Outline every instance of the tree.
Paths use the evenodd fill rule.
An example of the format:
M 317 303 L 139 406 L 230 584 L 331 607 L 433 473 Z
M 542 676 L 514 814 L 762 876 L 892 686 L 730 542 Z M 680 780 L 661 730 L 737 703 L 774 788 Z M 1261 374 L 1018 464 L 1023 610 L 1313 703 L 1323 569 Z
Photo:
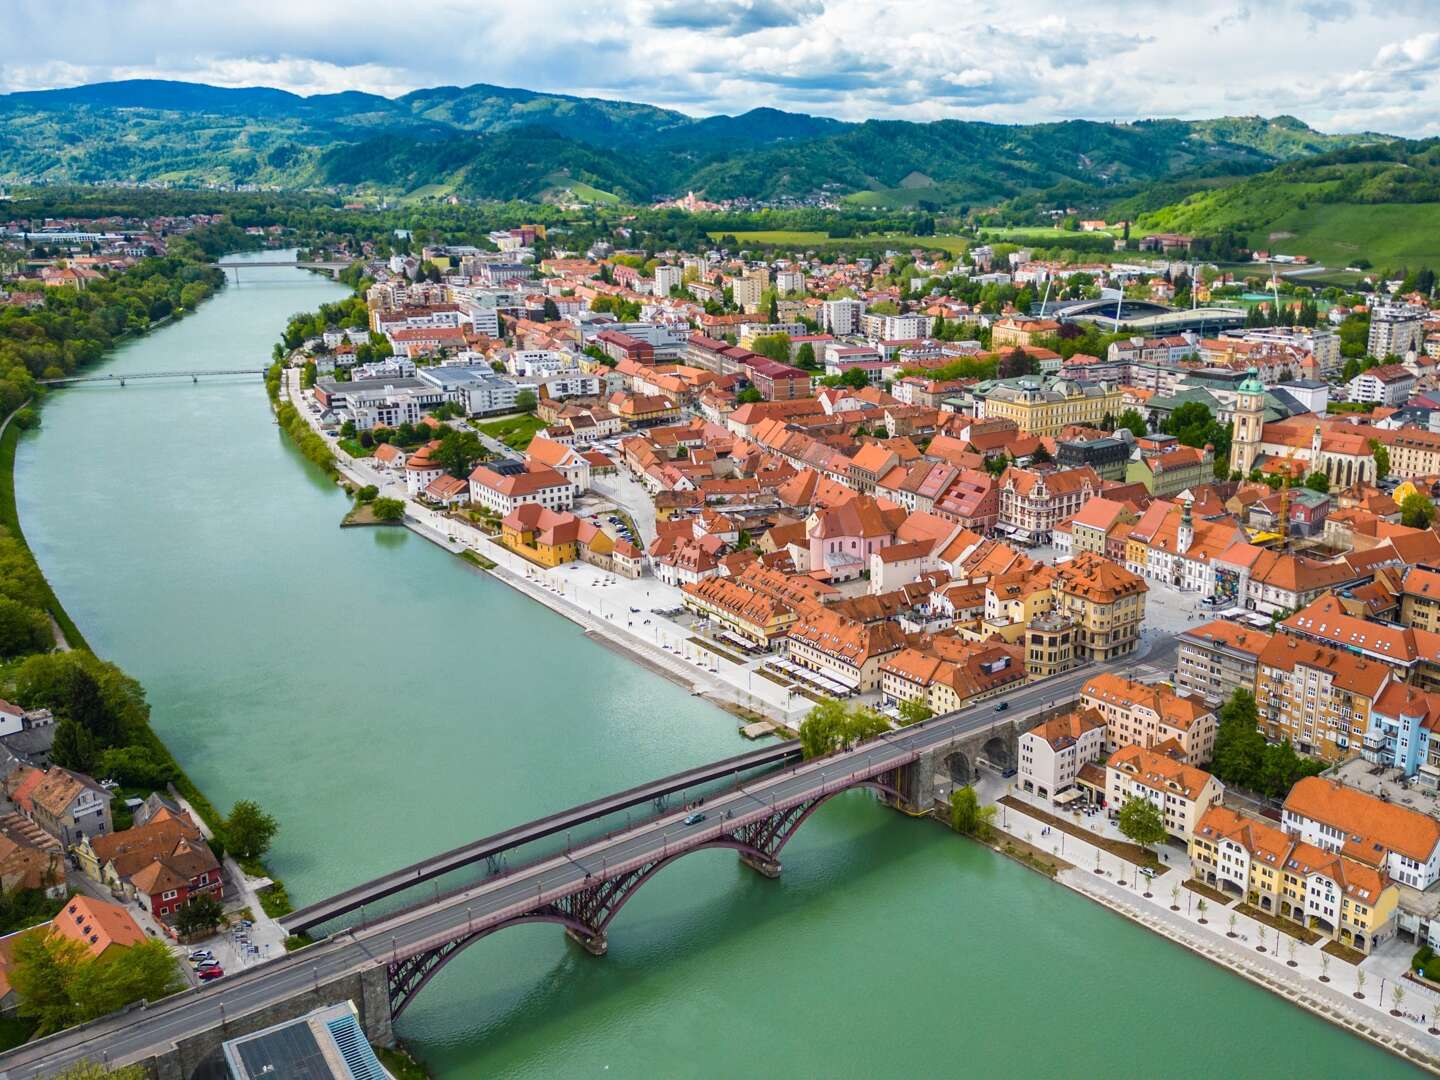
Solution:
M 43 613 L 8 597 L 0 596 L 0 659 L 7 659 L 43 651 L 53 646 L 54 640 L 49 622 Z
M 790 364 L 790 339 L 788 334 L 784 333 L 762 335 L 754 338 L 751 345 L 752 351 L 758 354 L 781 363 Z
M 984 840 L 989 838 L 992 832 L 992 822 L 996 808 L 992 805 L 980 805 L 978 795 L 973 787 L 968 785 L 952 792 L 950 799 L 952 827 L 958 832 Z
M 97 773 L 101 778 L 112 779 L 125 786 L 159 788 L 177 777 L 177 768 L 171 759 L 143 745 L 107 749 L 100 754 Z
M 1032 464 L 1043 464 L 1053 462 L 1053 458 L 1042 442 L 1030 456 L 1030 460 Z
M 357 502 L 364 503 L 373 501 L 378 495 L 379 488 L 374 484 L 362 486 L 357 492 L 356 497 Z
M 54 763 L 68 769 L 88 773 L 92 771 L 97 760 L 98 749 L 94 739 L 86 729 L 73 719 L 66 718 L 57 724 L 51 751 L 51 758 Z
M 534 412 L 538 405 L 538 400 L 534 391 L 527 389 L 518 392 L 515 399 L 515 407 L 519 412 L 528 413 Z
M 837 385 L 855 389 L 862 389 L 868 386 L 870 381 L 867 373 L 861 367 L 855 366 L 849 368 L 840 375 Z
M 243 859 L 258 859 L 266 853 L 279 826 L 276 819 L 263 811 L 257 803 L 251 800 L 240 800 L 234 804 L 224 826 L 224 838 L 228 849 Z
M 90 1061 L 83 1061 L 60 1072 L 52 1074 L 50 1080 L 147 1080 L 149 1074 L 144 1066 L 138 1064 L 112 1068 Z
M 123 736 L 118 717 L 114 715 L 104 699 L 99 681 L 84 665 L 75 665 L 71 670 L 66 691 L 65 714 L 86 729 L 100 746 L 111 746 L 123 741 Z
M 752 386 L 746 388 L 738 393 L 736 398 L 737 404 L 744 404 L 755 403 L 763 401 L 763 396 L 759 390 Z
M 543 321 L 556 321 L 560 319 L 560 313 L 558 307 L 553 299 L 547 296 L 543 301 L 542 310 L 542 317 Z
M 1422 529 L 1429 528 L 1435 517 L 1435 508 L 1433 503 L 1428 497 L 1416 492 L 1405 497 L 1401 504 L 1401 523 L 1407 527 Z
M 1370 444 L 1375 465 L 1375 477 L 1377 481 L 1385 479 L 1389 475 L 1390 467 L 1390 456 L 1387 447 L 1377 439 L 1371 439 Z
M 224 918 L 223 908 L 220 902 L 208 894 L 199 894 L 191 897 L 175 914 L 174 924 L 177 931 L 184 936 L 203 934 L 212 931 L 220 926 Z
M 87 950 L 79 941 L 47 932 L 43 929 L 19 936 L 14 945 L 10 981 L 19 998 L 19 1014 L 37 1021 L 36 1034 L 43 1036 L 73 1025 L 79 1020 L 77 1005 L 71 993 L 71 984 L 76 970 L 90 959 Z
M 907 726 L 927 720 L 934 716 L 934 711 L 923 701 L 916 699 L 902 701 L 898 708 L 901 725 Z
M 840 746 L 844 736 L 846 708 L 838 699 L 827 699 L 813 706 L 800 727 L 800 737 L 803 757 L 808 758 L 818 757 L 831 752 Z
M 1305 480 L 1303 486 L 1308 489 L 1320 493 L 1325 494 L 1329 492 L 1330 488 L 1330 482 L 1328 477 L 1324 473 L 1316 472 L 1309 475 Z
M 371 505 L 373 515 L 377 520 L 387 522 L 397 522 L 403 520 L 405 512 L 405 505 L 402 500 L 393 498 L 377 498 Z
M 475 464 L 487 457 L 487 452 L 477 433 L 468 430 L 462 431 L 451 428 L 441 439 L 441 444 L 431 455 L 432 459 L 451 476 L 461 480 L 468 477 Z
M 1125 801 L 1118 813 L 1118 824 L 1122 834 L 1143 847 L 1148 847 L 1154 844 L 1162 843 L 1168 835 L 1161 812 L 1150 799 L 1131 797 Z
M 807 370 L 816 370 L 818 366 L 813 345 L 809 342 L 803 342 L 797 351 L 795 362 L 798 367 Z

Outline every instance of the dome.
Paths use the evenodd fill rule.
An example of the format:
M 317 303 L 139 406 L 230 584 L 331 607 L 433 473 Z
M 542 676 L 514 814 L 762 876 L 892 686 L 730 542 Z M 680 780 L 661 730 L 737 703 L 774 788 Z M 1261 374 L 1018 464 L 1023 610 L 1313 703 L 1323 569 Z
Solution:
M 1246 378 L 1237 386 L 1237 392 L 1243 394 L 1265 394 L 1265 388 L 1258 378 L 1258 370 L 1252 367 L 1247 370 Z

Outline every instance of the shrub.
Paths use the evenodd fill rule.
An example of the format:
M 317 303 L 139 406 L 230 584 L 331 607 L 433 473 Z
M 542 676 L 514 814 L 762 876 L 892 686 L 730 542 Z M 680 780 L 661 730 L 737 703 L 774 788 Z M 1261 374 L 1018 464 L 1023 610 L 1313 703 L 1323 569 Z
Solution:
M 360 488 L 356 495 L 357 500 L 362 503 L 367 503 L 375 500 L 378 495 L 378 487 L 375 485 L 367 485 Z

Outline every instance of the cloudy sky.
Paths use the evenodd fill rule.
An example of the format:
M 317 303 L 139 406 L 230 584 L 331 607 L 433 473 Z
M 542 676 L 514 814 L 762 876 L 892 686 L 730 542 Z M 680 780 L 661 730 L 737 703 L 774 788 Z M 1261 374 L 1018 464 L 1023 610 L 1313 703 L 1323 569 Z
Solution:
M 954 117 L 1017 123 L 1079 117 L 1098 119 L 1291 113 L 1326 131 L 1380 130 L 1413 136 L 1440 135 L 1440 0 L 1275 0 L 1181 5 L 1169 0 L 1120 0 L 1082 5 L 1051 0 L 436 0 L 414 5 L 372 0 L 0 0 L 0 90 L 34 89 L 121 78 L 162 77 L 234 86 L 269 85 L 305 94 L 355 89 L 393 95 L 420 87 L 478 82 L 653 103 L 697 115 L 740 112 L 764 105 L 849 119 Z

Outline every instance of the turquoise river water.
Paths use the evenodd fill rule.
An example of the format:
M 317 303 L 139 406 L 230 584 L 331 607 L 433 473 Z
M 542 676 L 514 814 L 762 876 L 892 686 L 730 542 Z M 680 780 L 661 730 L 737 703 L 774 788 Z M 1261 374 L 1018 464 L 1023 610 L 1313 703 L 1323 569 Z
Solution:
M 338 529 L 346 497 L 295 452 L 272 421 L 260 378 L 64 389 L 45 406 L 43 427 L 20 443 L 17 489 L 26 534 L 62 601 L 98 651 L 144 682 L 156 728 L 217 806 L 253 796 L 282 821 L 271 863 L 300 904 L 431 853 L 610 791 L 746 748 L 731 717 L 584 637 L 578 628 L 405 530 Z M 786 849 L 784 877 L 767 882 L 721 851 L 683 859 L 641 890 L 611 928 L 609 956 L 594 960 L 547 926 L 516 928 L 478 943 L 441 973 L 404 1017 L 399 1029 L 440 1077 L 1014 1076 L 1187 1077 L 1389 1076 L 1410 1067 L 1015 864 L 854 794 L 825 806 Z M 253 269 L 190 317 L 122 347 L 100 370 L 122 372 L 263 366 L 288 315 L 344 294 L 342 287 L 300 270 Z

